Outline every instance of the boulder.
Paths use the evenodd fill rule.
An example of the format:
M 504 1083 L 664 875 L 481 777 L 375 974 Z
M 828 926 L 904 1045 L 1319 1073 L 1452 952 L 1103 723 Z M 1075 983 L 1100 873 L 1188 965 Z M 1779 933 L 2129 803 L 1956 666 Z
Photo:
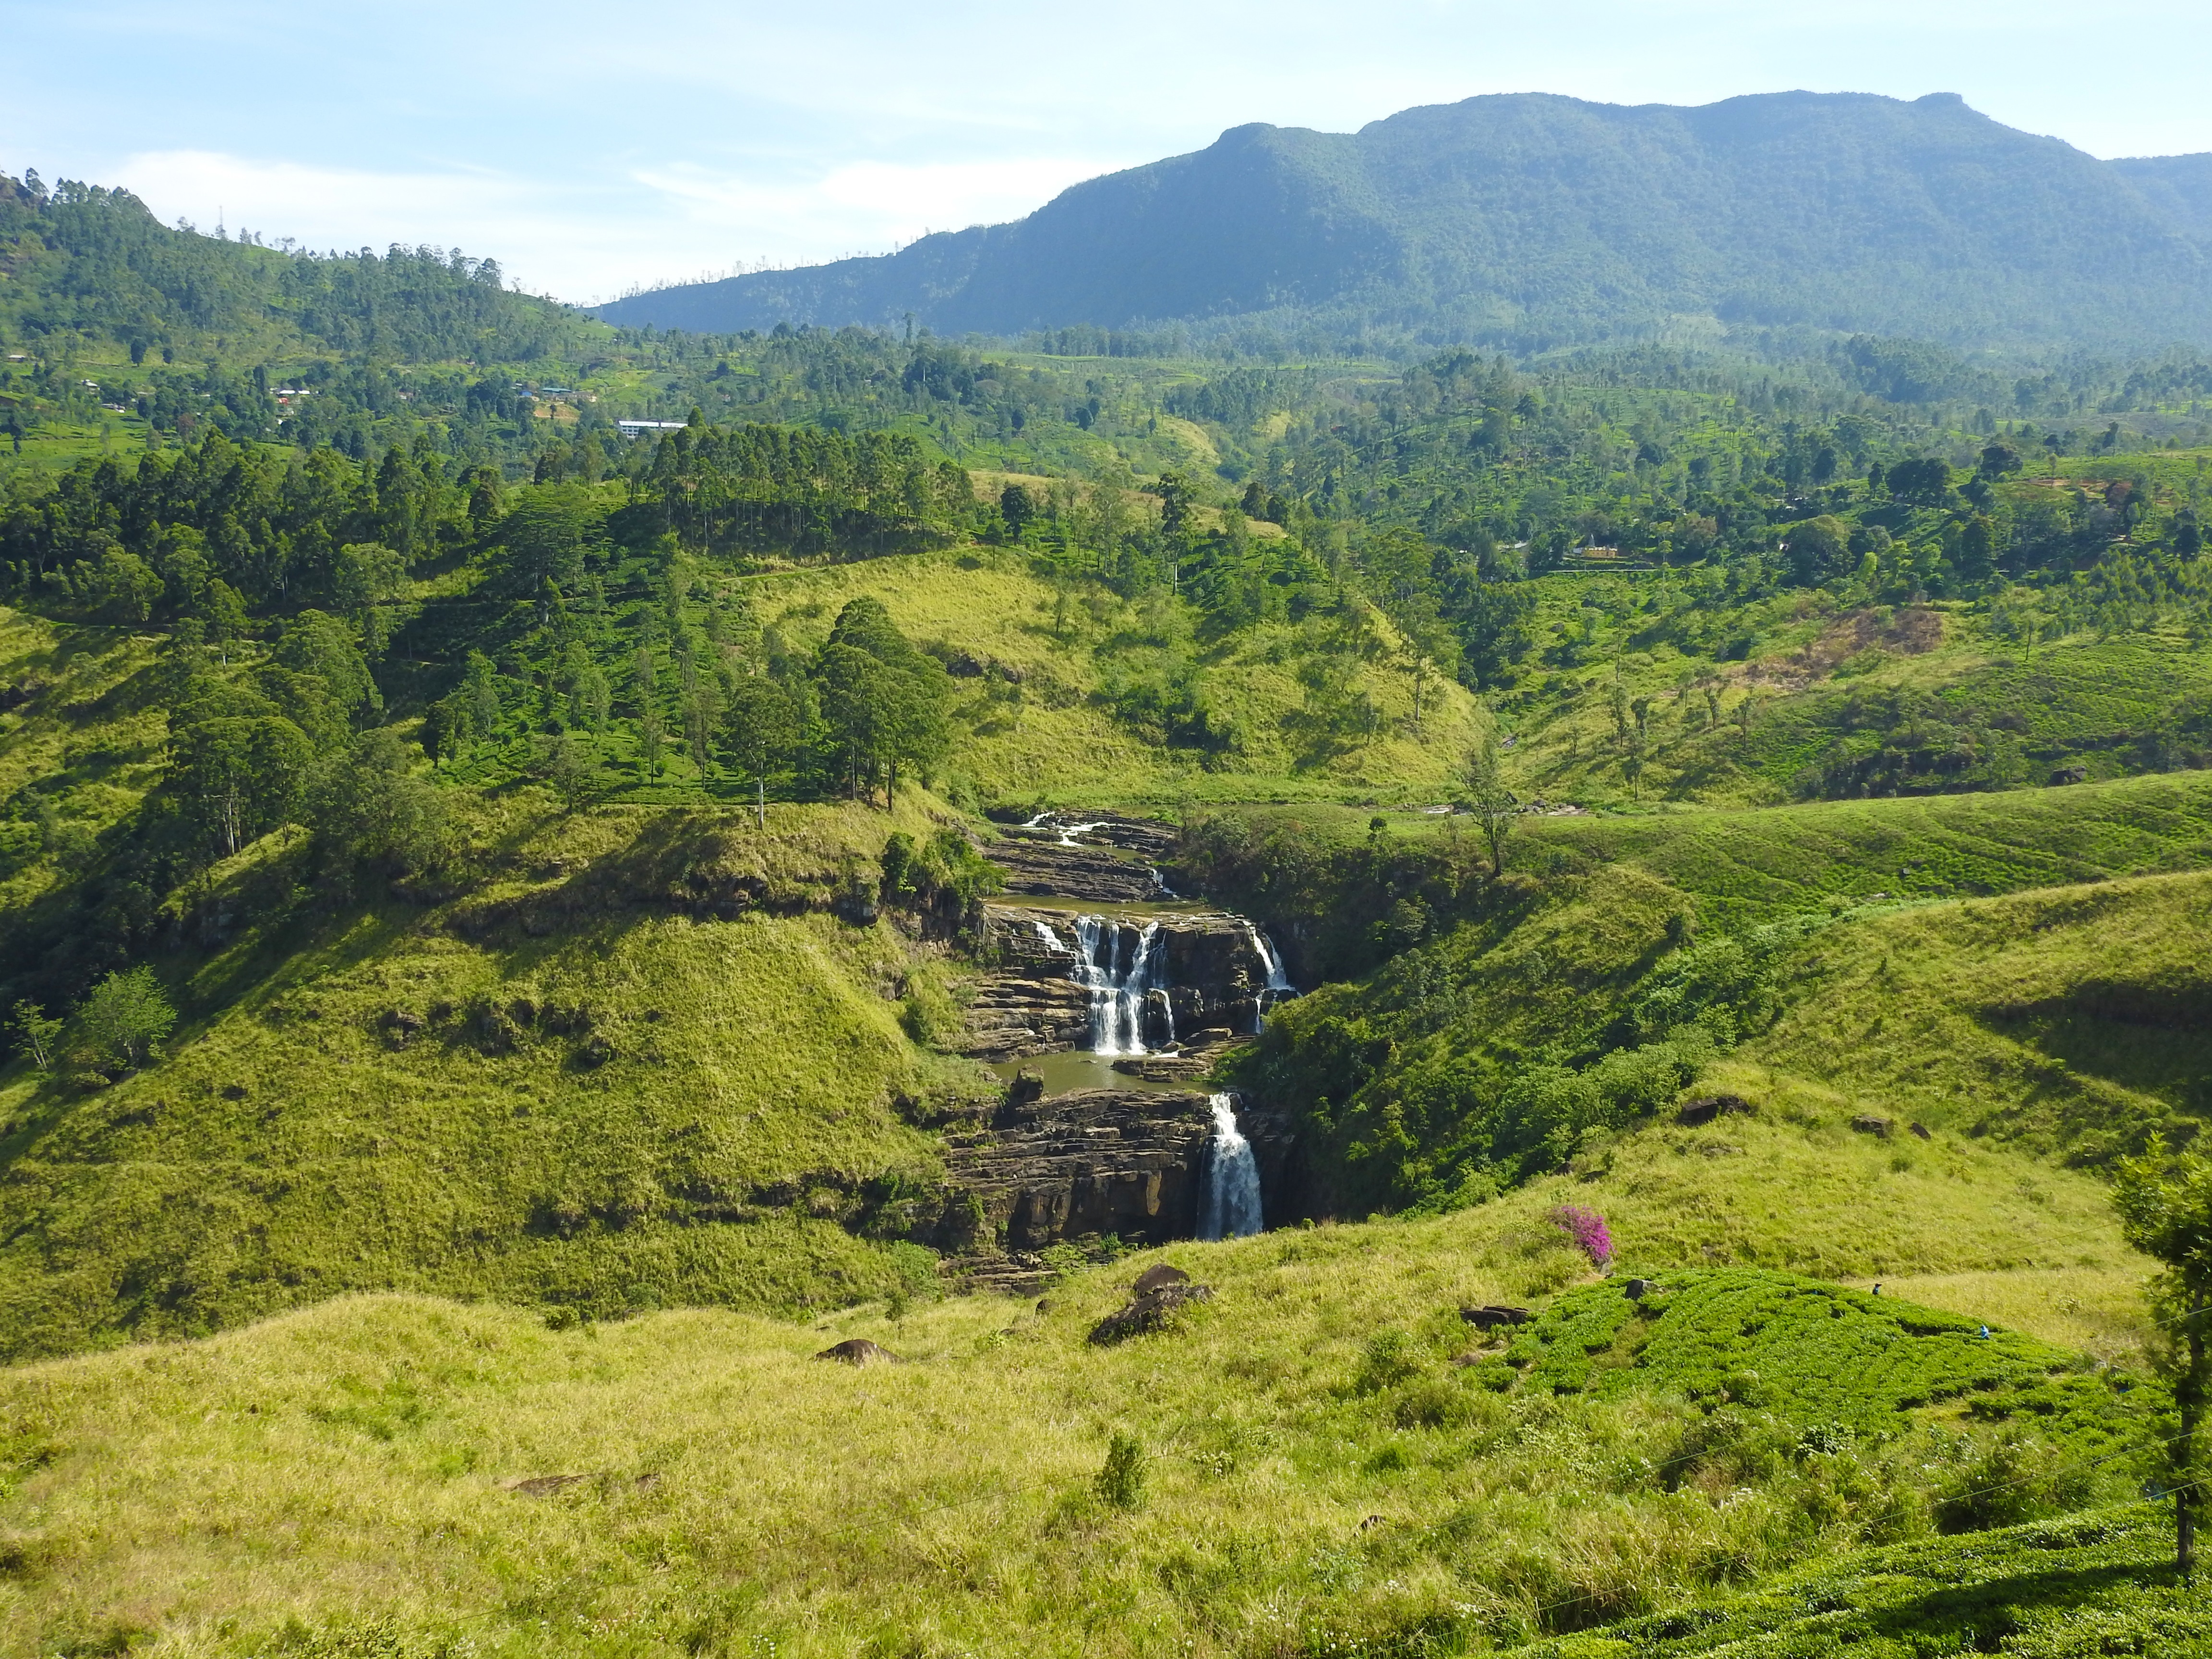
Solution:
M 1189 1274 L 1168 1263 L 1158 1263 L 1146 1269 L 1133 1283 L 1133 1292 L 1140 1295 L 1171 1285 L 1189 1283 Z
M 1853 1132 L 1873 1135 L 1884 1139 L 1892 1138 L 1895 1130 L 1893 1119 L 1874 1114 L 1860 1114 L 1853 1116 L 1850 1122 Z
M 1212 1299 L 1212 1287 L 1186 1280 L 1162 1284 L 1152 1289 L 1136 1292 L 1126 1305 L 1103 1319 L 1091 1331 L 1088 1340 L 1093 1345 L 1106 1346 L 1135 1335 L 1158 1331 L 1167 1326 L 1177 1312 L 1188 1306 Z
M 855 1338 L 844 1340 L 815 1354 L 812 1358 L 860 1367 L 878 1364 L 902 1363 L 898 1356 L 870 1340 Z
M 1741 1097 L 1731 1094 L 1719 1094 L 1693 1100 L 1685 1103 L 1677 1112 L 1677 1122 L 1686 1126 L 1693 1126 L 1710 1122 L 1723 1114 L 1749 1115 L 1756 1112 L 1753 1103 Z
M 1923 1124 L 1916 1121 L 1910 1124 L 1910 1131 L 1916 1138 L 1923 1141 L 1932 1140 L 1931 1132 Z
M 1492 1304 L 1478 1307 L 1462 1307 L 1461 1316 L 1466 1323 L 1485 1330 L 1503 1326 L 1516 1326 L 1529 1322 L 1534 1316 L 1528 1309 Z

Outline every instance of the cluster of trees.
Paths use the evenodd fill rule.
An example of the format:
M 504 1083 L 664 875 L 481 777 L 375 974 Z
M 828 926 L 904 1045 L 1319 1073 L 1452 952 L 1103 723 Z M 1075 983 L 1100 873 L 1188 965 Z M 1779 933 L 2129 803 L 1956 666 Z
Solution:
M 561 306 L 507 290 L 496 263 L 430 247 L 319 254 L 162 226 L 131 192 L 64 180 L 49 190 L 33 171 L 19 179 L 0 174 L 0 251 L 12 277 L 0 300 L 0 324 L 12 338 L 92 335 L 126 344 L 137 362 L 148 352 L 215 335 L 310 341 L 320 348 L 392 361 L 531 361 L 577 343 L 585 325 Z
M 53 479 L 17 472 L 0 496 L 0 585 L 15 599 L 76 617 L 128 623 L 186 617 L 199 617 L 217 642 L 238 635 L 250 613 L 317 602 L 355 614 L 389 601 L 409 567 L 479 541 L 500 509 L 503 491 L 498 470 L 482 465 L 459 475 L 428 441 L 386 451 L 374 465 L 356 463 L 327 447 L 305 454 L 241 447 L 214 432 L 199 443 L 123 460 L 86 461 Z
M 728 428 L 706 425 L 695 410 L 690 425 L 660 438 L 636 479 L 641 495 L 656 504 L 665 525 L 690 549 L 726 553 L 775 549 L 806 556 L 837 550 L 878 554 L 908 550 L 942 538 L 955 526 L 965 528 L 975 502 L 968 472 L 952 462 L 933 460 L 918 440 L 902 433 L 847 434 L 756 422 Z

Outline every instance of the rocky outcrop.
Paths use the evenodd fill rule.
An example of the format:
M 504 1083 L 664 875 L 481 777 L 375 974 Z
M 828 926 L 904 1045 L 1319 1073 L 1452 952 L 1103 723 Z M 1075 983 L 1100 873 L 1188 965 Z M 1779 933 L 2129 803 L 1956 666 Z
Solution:
M 1006 1250 L 1029 1252 L 1083 1235 L 1114 1234 L 1127 1243 L 1158 1243 L 1191 1236 L 1196 1223 L 1200 1177 L 1213 1127 L 1206 1095 L 1094 1089 L 1006 1108 L 997 1124 L 949 1139 L 946 1173 L 963 1199 L 972 1198 Z
M 1171 896 L 1156 866 L 1172 855 L 1178 837 L 1172 825 L 1109 814 L 1048 814 L 1034 822 L 1006 826 L 988 854 L 1003 872 L 1007 892 L 1038 896 L 1060 896 L 1102 905 L 1143 902 Z
M 974 994 L 961 1048 L 970 1054 L 1000 1059 L 1082 1046 L 1089 1040 L 1089 994 L 1075 978 L 1078 944 L 1076 915 L 1066 910 L 991 904 L 983 908 L 981 954 L 993 967 Z M 1147 1048 L 1254 1030 L 1267 974 L 1247 923 L 1218 913 L 1156 912 L 1112 920 L 1121 960 L 1133 960 L 1144 927 L 1158 924 L 1163 987 L 1146 999 L 1143 1036 Z
M 1162 881 L 1150 866 L 1114 851 L 1038 840 L 1010 838 L 991 847 L 988 856 L 1002 872 L 1006 891 L 1022 895 L 1064 897 L 1098 904 L 1139 903 L 1164 896 Z
M 939 1218 L 914 1236 L 975 1268 L 1001 1258 L 1035 1253 L 1051 1244 L 1114 1236 L 1127 1244 L 1157 1244 L 1194 1236 L 1213 1129 L 1209 1097 L 1202 1092 L 1101 1089 L 1003 1105 L 994 1121 L 947 1134 L 946 1188 Z M 1247 1112 L 1238 1121 L 1260 1163 L 1263 1197 L 1270 1177 L 1283 1179 L 1290 1150 L 1289 1136 L 1270 1116 Z
M 1184 1308 L 1211 1300 L 1214 1293 L 1211 1286 L 1192 1282 L 1178 1270 L 1170 1269 L 1174 1278 L 1154 1279 L 1152 1272 L 1139 1279 L 1127 1304 L 1102 1320 L 1089 1334 L 1088 1341 L 1096 1346 L 1107 1346 L 1130 1337 L 1162 1330 L 1172 1324 L 1177 1313 Z
M 873 1364 L 901 1363 L 900 1357 L 870 1340 L 855 1338 L 846 1340 L 813 1355 L 815 1359 L 863 1367 Z

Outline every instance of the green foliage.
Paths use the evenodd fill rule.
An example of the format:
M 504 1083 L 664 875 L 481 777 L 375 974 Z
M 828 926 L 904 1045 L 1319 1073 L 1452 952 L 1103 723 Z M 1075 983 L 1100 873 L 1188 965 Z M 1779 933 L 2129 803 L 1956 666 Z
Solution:
M 151 968 L 143 966 L 107 975 L 92 990 L 76 1012 L 77 1025 L 95 1068 L 117 1075 L 145 1064 L 173 1026 L 177 1015 Z
M 326 258 L 303 252 L 289 253 L 163 226 L 130 192 L 61 180 L 51 191 L 0 175 L 0 242 L 17 270 L 0 323 L 13 337 L 94 331 L 132 348 L 135 362 L 150 345 L 182 344 L 216 334 L 272 337 L 395 361 L 530 360 L 575 340 L 579 324 L 560 307 L 507 289 L 497 264 L 434 250 L 394 247 L 383 258 L 368 249 Z M 260 395 L 271 426 L 276 414 L 264 387 Z
M 1111 1437 L 1106 1459 L 1095 1478 L 1094 1491 L 1099 1501 L 1114 1509 L 1132 1511 L 1143 1508 L 1146 1496 L 1146 1455 L 1141 1443 L 1133 1436 L 1116 1431 Z
M 1696 1401 L 1772 1411 L 1803 1425 L 1833 1424 L 1863 1435 L 1896 1427 L 1899 1413 L 1978 1395 L 1985 1419 L 2009 1416 L 2014 1396 L 2032 1397 L 2072 1365 L 2072 1356 L 2041 1342 L 2002 1330 L 1983 1338 L 1983 1322 L 1797 1276 L 1752 1270 L 1677 1269 L 1662 1275 L 1657 1290 L 1632 1301 L 1616 1282 L 1569 1291 L 1510 1345 L 1505 1356 L 1529 1384 L 1557 1392 L 1654 1389 L 1680 1392 Z M 2092 1456 L 2123 1442 L 2142 1415 L 2127 1399 L 2127 1379 L 2087 1380 L 2087 1392 L 2050 1426 L 2079 1440 L 2069 1451 Z

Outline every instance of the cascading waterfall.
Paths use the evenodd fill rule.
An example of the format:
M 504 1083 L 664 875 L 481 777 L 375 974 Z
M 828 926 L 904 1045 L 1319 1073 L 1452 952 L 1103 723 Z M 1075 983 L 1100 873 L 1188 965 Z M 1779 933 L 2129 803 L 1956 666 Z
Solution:
M 1253 1149 L 1238 1127 L 1231 1095 L 1217 1092 L 1210 1097 L 1215 1131 L 1208 1149 L 1196 1234 L 1201 1241 L 1243 1237 L 1257 1234 L 1262 1228 L 1261 1194 L 1259 1174 Z
M 1077 951 L 1071 976 L 1088 990 L 1090 1006 L 1090 1047 L 1094 1053 L 1112 1055 L 1142 1055 L 1147 1052 L 1145 1043 L 1145 1016 L 1150 992 L 1158 988 L 1165 956 L 1161 925 L 1156 921 L 1146 923 L 1130 948 L 1123 949 L 1128 929 L 1095 915 L 1077 920 Z
M 1263 1029 L 1266 1012 L 1274 1003 L 1296 994 L 1296 988 L 1288 980 L 1277 957 L 1265 934 L 1254 925 L 1247 921 L 1248 933 L 1266 972 L 1266 984 L 1255 997 L 1255 1031 Z

